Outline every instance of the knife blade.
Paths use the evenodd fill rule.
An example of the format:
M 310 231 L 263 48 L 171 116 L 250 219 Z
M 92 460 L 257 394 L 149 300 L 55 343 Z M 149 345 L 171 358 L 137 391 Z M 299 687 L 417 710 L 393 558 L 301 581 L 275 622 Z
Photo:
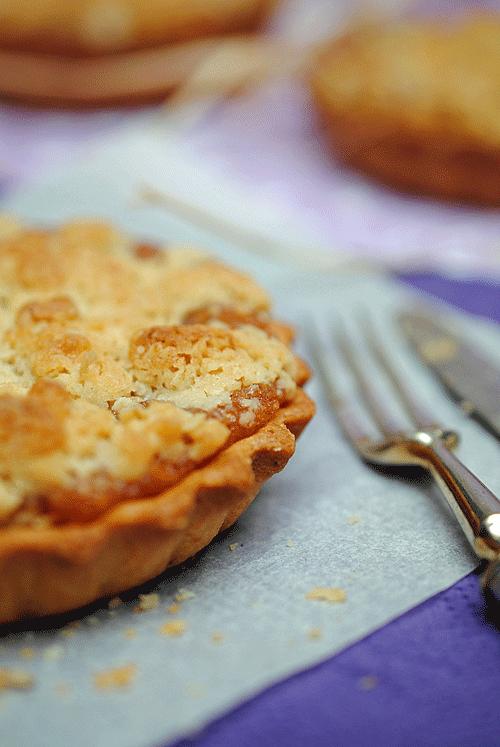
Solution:
M 400 312 L 398 319 L 401 329 L 422 360 L 437 376 L 445 388 L 460 405 L 464 411 L 471 415 L 500 440 L 500 368 L 480 350 L 452 329 L 440 318 L 421 311 Z

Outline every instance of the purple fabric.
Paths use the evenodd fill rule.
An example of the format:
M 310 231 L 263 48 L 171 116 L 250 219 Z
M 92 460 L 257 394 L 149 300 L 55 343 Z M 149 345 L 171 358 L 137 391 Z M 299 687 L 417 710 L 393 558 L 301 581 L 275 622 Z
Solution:
M 288 747 L 377 746 L 475 747 L 499 744 L 499 674 L 500 636 L 482 620 L 480 593 L 475 575 L 471 575 L 456 585 L 323 664 L 276 685 L 209 726 L 199 737 L 179 742 L 177 746 L 216 747 L 227 745 L 270 747 L 283 744 Z
M 500 744 L 500 634 L 486 617 L 476 574 L 471 574 L 455 585 L 322 664 L 275 685 L 208 726 L 200 735 L 176 743 L 176 747 L 218 747 L 225 745 L 272 747 L 283 744 L 288 747 L 375 746 L 475 747 Z M 500 285 L 485 281 L 452 281 L 439 275 L 401 275 L 402 281 L 474 313 L 500 322 Z

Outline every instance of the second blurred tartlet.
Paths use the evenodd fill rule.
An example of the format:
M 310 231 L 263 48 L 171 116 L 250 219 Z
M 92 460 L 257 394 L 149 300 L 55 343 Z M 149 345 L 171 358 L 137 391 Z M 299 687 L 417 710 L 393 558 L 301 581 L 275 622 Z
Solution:
M 500 15 L 470 17 L 446 24 L 429 21 L 367 26 L 354 29 L 333 42 L 319 55 L 312 80 L 313 93 L 335 152 L 342 161 L 399 188 L 448 199 L 497 206 L 500 202 Z

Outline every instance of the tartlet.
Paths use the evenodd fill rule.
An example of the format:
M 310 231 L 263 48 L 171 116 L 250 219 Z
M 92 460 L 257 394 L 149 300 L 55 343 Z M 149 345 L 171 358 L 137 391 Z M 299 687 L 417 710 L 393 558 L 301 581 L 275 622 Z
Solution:
M 122 52 L 165 44 L 182 42 L 212 35 L 248 31 L 256 27 L 275 4 L 277 0 L 180 0 L 112 0 L 2 0 L 0 7 L 0 47 L 31 52 L 78 56 Z
M 445 23 L 433 20 L 400 22 L 354 28 L 325 47 L 318 57 L 312 77 L 312 90 L 334 151 L 340 160 L 397 188 L 448 199 L 496 206 L 500 205 L 500 117 L 500 15 L 469 16 Z
M 195 554 L 238 518 L 255 496 L 263 482 L 283 468 L 294 451 L 295 440 L 314 413 L 314 405 L 301 388 L 309 376 L 307 366 L 291 352 L 292 328 L 271 319 L 267 294 L 248 277 L 195 250 L 139 243 L 105 223 L 78 221 L 50 230 L 29 229 L 5 215 L 0 221 L 0 302 L 1 308 L 0 393 L 0 622 L 66 611 L 140 584 Z
M 229 66 L 234 65 L 234 50 L 240 48 L 243 61 L 268 54 L 260 44 L 258 32 L 272 12 L 277 0 L 118 0 L 1 0 L 0 5 L 0 95 L 44 105 L 87 107 L 115 105 L 132 105 L 161 100 L 181 87 L 221 49 L 227 50 Z

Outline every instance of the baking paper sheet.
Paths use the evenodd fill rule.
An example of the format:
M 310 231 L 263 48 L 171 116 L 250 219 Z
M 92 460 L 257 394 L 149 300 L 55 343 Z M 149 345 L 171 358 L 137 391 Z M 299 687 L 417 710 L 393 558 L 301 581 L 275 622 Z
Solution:
M 134 599 L 110 613 L 105 607 L 81 619 L 79 627 L 12 634 L 0 638 L 0 666 L 15 666 L 36 676 L 33 690 L 0 693 L 0 744 L 12 746 L 31 745 L 43 747 L 147 747 L 199 729 L 206 722 L 276 681 L 324 659 L 460 579 L 476 562 L 450 513 L 427 481 L 417 485 L 378 473 L 361 464 L 342 439 L 317 380 L 308 389 L 318 404 L 318 415 L 299 442 L 297 453 L 284 472 L 271 480 L 238 524 L 190 563 L 165 575 L 146 590 L 160 593 L 160 607 L 144 614 L 133 613 Z M 11 200 L 8 207 L 33 222 L 48 223 L 75 216 L 92 215 L 109 217 L 141 237 L 206 245 L 222 258 L 253 273 L 274 294 L 279 315 L 301 325 L 307 315 L 313 315 L 326 333 L 326 323 L 340 313 L 349 321 L 354 310 L 367 307 L 428 405 L 449 426 L 456 426 L 464 436 L 459 453 L 492 489 L 500 493 L 499 448 L 495 440 L 448 402 L 431 376 L 417 365 L 391 322 L 393 310 L 409 302 L 410 293 L 380 275 L 306 271 L 251 255 L 168 214 L 163 208 L 142 205 L 136 195 L 144 182 L 173 189 L 172 171 L 157 141 L 128 135 L 107 153 L 95 153 L 86 164 Z M 137 672 L 129 687 L 118 691 L 96 691 L 92 678 L 101 670 L 135 664 Z M 500 349 L 498 331 L 487 323 L 463 319 L 463 324 L 491 351 Z M 305 599 L 308 591 L 317 586 L 340 587 L 348 594 L 345 603 L 332 604 Z M 160 635 L 160 626 L 178 617 L 186 622 L 186 633 L 176 638 Z M 176 617 L 166 611 L 180 588 L 191 591 Z

